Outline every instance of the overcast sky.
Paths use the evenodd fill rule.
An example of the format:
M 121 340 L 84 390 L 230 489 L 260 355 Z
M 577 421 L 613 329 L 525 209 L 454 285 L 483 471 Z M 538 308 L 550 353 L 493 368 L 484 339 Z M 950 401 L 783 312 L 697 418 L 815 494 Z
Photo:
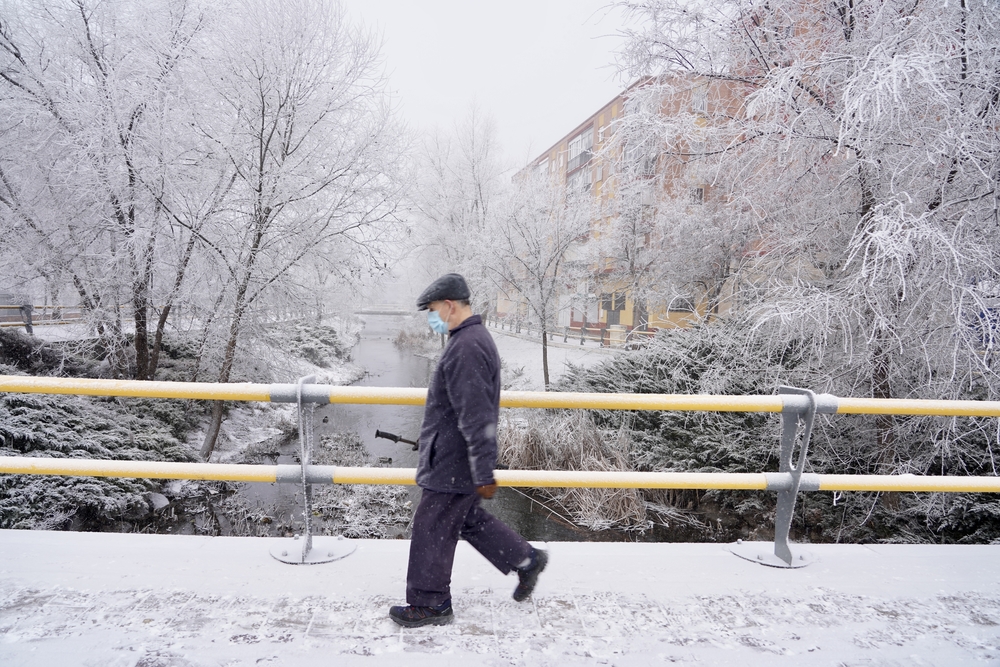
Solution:
M 616 35 L 621 23 L 619 11 L 608 9 L 608 0 L 507 0 L 503 2 L 477 2 L 465 0 L 343 0 L 352 20 L 376 28 L 384 38 L 383 53 L 390 86 L 399 101 L 401 115 L 415 131 L 438 127 L 446 131 L 466 117 L 473 102 L 494 118 L 506 160 L 519 166 L 534 158 L 624 89 L 626 85 L 614 68 L 614 52 L 622 40 Z

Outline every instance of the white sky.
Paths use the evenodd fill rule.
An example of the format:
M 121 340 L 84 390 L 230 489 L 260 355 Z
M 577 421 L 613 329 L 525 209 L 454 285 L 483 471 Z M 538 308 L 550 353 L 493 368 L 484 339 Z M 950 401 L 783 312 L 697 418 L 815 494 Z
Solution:
M 616 35 L 621 23 L 619 11 L 608 9 L 609 0 L 507 0 L 503 2 L 476 2 L 472 0 L 343 0 L 351 20 L 377 29 L 384 36 L 383 54 L 391 88 L 399 101 L 401 117 L 417 132 L 437 126 L 447 131 L 466 117 L 473 103 L 493 117 L 506 160 L 521 165 L 541 153 L 625 88 L 614 66 L 614 51 L 622 41 Z

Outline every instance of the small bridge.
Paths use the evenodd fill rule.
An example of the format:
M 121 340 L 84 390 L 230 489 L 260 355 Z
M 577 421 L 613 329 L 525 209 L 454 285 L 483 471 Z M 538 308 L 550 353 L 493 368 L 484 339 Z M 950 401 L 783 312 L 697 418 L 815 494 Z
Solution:
M 372 304 L 353 311 L 359 315 L 380 315 L 403 316 L 412 315 L 417 311 L 412 307 L 407 307 L 394 303 L 381 303 L 377 304 Z

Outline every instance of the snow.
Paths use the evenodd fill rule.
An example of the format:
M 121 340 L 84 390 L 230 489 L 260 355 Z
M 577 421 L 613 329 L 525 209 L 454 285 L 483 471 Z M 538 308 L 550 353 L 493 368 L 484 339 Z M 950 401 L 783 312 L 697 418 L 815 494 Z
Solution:
M 544 390 L 541 345 L 537 334 L 516 334 L 490 325 L 489 330 L 493 337 L 501 357 L 512 370 L 522 366 L 524 370 L 524 385 L 514 388 L 528 390 Z M 565 372 L 568 364 L 580 365 L 589 367 L 609 358 L 613 351 L 608 348 L 601 348 L 598 343 L 588 341 L 583 347 L 570 336 L 567 343 L 562 343 L 562 335 L 557 335 L 555 340 L 548 343 L 548 358 L 551 383 L 555 383 Z
M 444 627 L 400 629 L 385 616 L 389 605 L 403 602 L 408 542 L 403 540 L 357 540 L 357 551 L 343 560 L 316 566 L 286 566 L 268 555 L 273 539 L 0 530 L 0 665 L 188 667 L 218 665 L 455 665 L 678 664 L 701 665 L 943 665 L 1000 663 L 1000 546 L 807 545 L 818 561 L 797 571 L 768 568 L 735 557 L 718 544 L 549 543 L 551 561 L 531 602 L 512 602 L 513 577 L 503 577 L 465 543 L 458 544 L 453 585 L 455 623 Z
M 88 338 L 93 335 L 88 325 L 84 321 L 66 324 L 55 324 L 35 323 L 33 327 L 34 337 L 49 343 L 57 342 L 76 341 Z M 134 331 L 134 325 L 126 321 L 123 325 L 123 332 L 128 333 Z

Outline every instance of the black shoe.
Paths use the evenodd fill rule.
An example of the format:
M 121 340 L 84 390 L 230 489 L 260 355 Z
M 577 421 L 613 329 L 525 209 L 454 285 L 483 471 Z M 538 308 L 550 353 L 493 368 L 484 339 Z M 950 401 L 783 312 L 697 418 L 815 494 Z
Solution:
M 518 569 L 519 583 L 515 589 L 513 596 L 514 600 L 520 602 L 526 599 L 530 596 L 536 585 L 539 574 L 544 570 L 547 564 L 548 560 L 547 552 L 539 549 L 534 549 L 531 558 L 531 563 L 523 569 Z
M 437 607 L 421 606 L 392 606 L 389 611 L 390 618 L 399 625 L 406 627 L 420 627 L 426 625 L 445 625 L 453 621 L 453 612 L 450 601 Z

